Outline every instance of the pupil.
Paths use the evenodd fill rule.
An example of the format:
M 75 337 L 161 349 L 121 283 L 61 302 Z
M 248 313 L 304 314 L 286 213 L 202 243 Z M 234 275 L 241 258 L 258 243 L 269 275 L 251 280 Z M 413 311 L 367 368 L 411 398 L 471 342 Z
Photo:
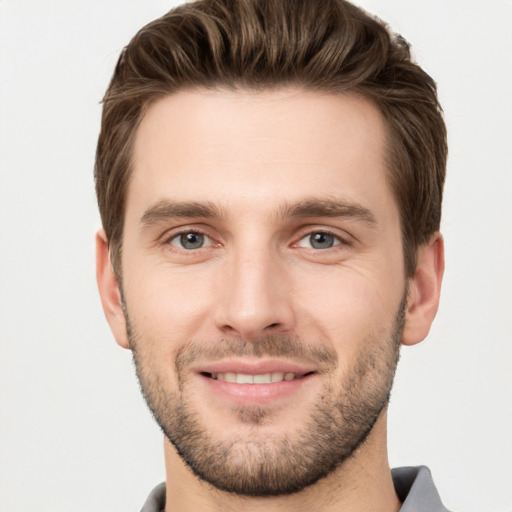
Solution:
M 324 249 L 333 247 L 334 243 L 334 236 L 324 233 L 315 233 L 310 236 L 310 240 L 312 248 L 320 249 Z
M 181 235 L 180 240 L 182 246 L 186 249 L 196 249 L 202 247 L 204 240 L 204 235 L 197 233 L 189 233 Z

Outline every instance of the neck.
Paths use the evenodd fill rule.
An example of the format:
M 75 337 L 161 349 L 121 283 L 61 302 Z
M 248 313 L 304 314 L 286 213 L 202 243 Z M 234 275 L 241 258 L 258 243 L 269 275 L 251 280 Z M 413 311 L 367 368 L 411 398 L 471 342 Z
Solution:
M 352 456 L 329 475 L 316 483 L 295 494 L 274 497 L 246 497 L 220 491 L 197 478 L 185 465 L 170 442 L 165 439 L 165 452 L 167 501 L 166 512 L 190 512 L 198 510 L 205 512 L 237 512 L 242 509 L 246 512 L 282 512 L 321 511 L 368 512 L 378 510 L 382 512 L 397 512 L 401 505 L 395 493 L 388 461 L 386 434 L 386 411 L 383 411 L 366 441 Z

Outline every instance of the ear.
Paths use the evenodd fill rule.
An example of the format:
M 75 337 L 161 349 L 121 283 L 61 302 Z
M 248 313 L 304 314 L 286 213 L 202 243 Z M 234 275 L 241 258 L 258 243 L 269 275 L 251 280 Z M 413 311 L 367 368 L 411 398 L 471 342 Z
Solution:
M 123 348 L 130 348 L 129 343 L 126 326 L 126 322 L 122 307 L 121 295 L 116 277 L 111 263 L 108 242 L 105 232 L 102 228 L 96 235 L 96 274 L 98 287 L 104 312 L 116 341 Z
M 427 244 L 419 247 L 417 257 L 417 266 L 414 276 L 409 279 L 409 289 L 404 328 L 401 342 L 405 345 L 413 345 L 420 342 L 427 336 L 438 309 L 441 286 L 444 270 L 444 242 L 440 233 L 435 233 Z

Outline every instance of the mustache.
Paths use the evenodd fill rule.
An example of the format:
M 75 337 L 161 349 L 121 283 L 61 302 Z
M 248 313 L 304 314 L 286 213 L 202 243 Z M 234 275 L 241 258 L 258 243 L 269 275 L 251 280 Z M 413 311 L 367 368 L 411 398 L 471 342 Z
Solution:
M 338 358 L 334 349 L 324 344 L 311 345 L 294 336 L 272 334 L 251 340 L 232 337 L 224 338 L 214 342 L 207 342 L 191 341 L 177 351 L 175 362 L 176 368 L 179 374 L 184 369 L 196 363 L 206 361 L 213 361 L 230 358 L 245 357 L 268 357 L 287 358 L 313 364 L 320 369 L 324 370 L 331 369 L 337 366 Z

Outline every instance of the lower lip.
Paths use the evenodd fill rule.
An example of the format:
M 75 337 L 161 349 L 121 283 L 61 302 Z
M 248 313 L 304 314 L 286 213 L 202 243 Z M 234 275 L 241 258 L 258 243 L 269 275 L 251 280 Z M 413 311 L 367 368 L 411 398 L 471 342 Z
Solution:
M 211 378 L 201 374 L 200 376 L 211 391 L 220 396 L 228 399 L 238 405 L 259 405 L 268 404 L 287 397 L 298 391 L 304 385 L 313 379 L 315 374 L 309 374 L 300 378 L 287 381 L 276 382 L 267 384 L 239 384 Z

